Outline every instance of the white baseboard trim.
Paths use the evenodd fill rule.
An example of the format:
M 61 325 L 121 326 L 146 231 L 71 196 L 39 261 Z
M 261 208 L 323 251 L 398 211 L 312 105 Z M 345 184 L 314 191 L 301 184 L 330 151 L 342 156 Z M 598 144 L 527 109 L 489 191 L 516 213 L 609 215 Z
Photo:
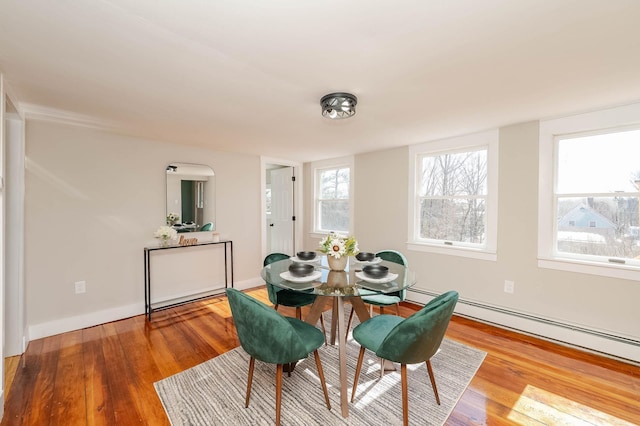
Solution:
M 44 323 L 29 326 L 29 338 L 33 340 L 58 334 L 73 331 L 106 323 L 138 315 L 144 314 L 144 302 L 140 303 L 114 308 L 77 316 L 65 318 Z
M 29 339 L 33 340 L 80 329 L 90 327 L 139 315 L 144 314 L 144 303 L 139 303 L 81 315 L 29 326 Z M 265 284 L 261 278 L 258 277 L 247 280 L 234 282 L 233 287 L 239 290 L 244 290 Z M 224 294 L 224 289 L 219 293 Z M 184 295 L 179 295 L 173 297 L 186 296 Z M 159 300 L 153 302 L 161 302 Z
M 238 282 L 234 282 L 234 286 L 233 287 L 238 290 L 245 290 L 256 287 L 265 285 L 264 280 L 263 281 L 261 277 L 256 277 L 251 279 Z
M 558 343 L 575 347 L 636 364 L 640 364 L 640 341 L 630 337 L 610 334 L 575 325 L 562 323 L 554 320 L 540 318 L 503 308 L 486 305 L 477 302 L 460 299 L 456 307 L 455 313 L 467 317 L 538 337 Z M 436 296 L 427 291 L 414 291 L 410 290 L 407 294 L 407 300 L 421 304 L 425 304 Z

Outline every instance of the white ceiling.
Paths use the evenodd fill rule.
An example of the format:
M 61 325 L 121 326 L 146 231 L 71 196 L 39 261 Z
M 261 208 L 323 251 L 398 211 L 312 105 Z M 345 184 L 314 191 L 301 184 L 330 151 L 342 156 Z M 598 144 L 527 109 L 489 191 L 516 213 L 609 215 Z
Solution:
M 98 122 L 135 136 L 303 161 L 319 159 L 417 143 L 525 121 L 640 101 L 640 0 L 422 0 L 393 2 L 369 0 L 282 0 L 278 1 L 216 0 L 0 0 L 0 65 L 19 108 L 32 116 L 58 116 L 81 122 Z M 334 121 L 321 117 L 319 101 L 324 94 L 337 91 L 351 92 L 359 98 L 355 117 Z

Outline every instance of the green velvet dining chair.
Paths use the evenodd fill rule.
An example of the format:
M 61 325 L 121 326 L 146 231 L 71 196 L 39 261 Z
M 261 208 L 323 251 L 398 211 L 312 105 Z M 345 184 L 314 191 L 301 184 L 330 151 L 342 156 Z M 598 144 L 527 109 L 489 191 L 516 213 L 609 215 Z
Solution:
M 404 425 L 408 425 L 408 397 L 407 364 L 415 364 L 425 362 L 437 404 L 440 405 L 440 400 L 433 371 L 430 360 L 437 352 L 441 344 L 458 300 L 458 293 L 454 291 L 448 291 L 433 299 L 417 312 L 406 319 L 392 315 L 379 315 L 365 321 L 354 328 L 353 337 L 361 346 L 357 363 L 351 399 L 353 403 L 366 348 L 372 351 L 381 359 L 381 377 L 384 372 L 383 361 L 387 360 L 401 364 L 401 379 L 403 418 Z
M 201 228 L 200 231 L 212 231 L 213 229 L 213 223 L 211 222 L 207 222 L 209 223 L 205 223 Z
M 275 286 L 269 282 L 265 282 L 270 302 L 274 305 L 274 309 L 277 310 L 279 306 L 295 307 L 296 311 L 296 318 L 302 319 L 302 313 L 301 308 L 313 304 L 316 299 L 316 295 L 315 294 L 285 289 Z M 277 261 L 288 259 L 291 257 L 282 253 L 271 253 L 265 257 L 263 264 L 265 266 Z M 326 334 L 323 315 L 320 316 L 320 321 L 323 332 Z
M 363 302 L 370 305 L 371 313 L 373 306 L 378 306 L 382 315 L 384 312 L 384 308 L 390 306 L 395 306 L 396 315 L 399 315 L 399 303 L 405 300 L 406 296 L 406 290 L 404 289 L 396 292 L 384 293 L 384 294 L 364 289 L 359 289 L 358 291 Z M 376 257 L 379 257 L 383 260 L 399 264 L 404 266 L 408 266 L 408 262 L 405 256 L 397 250 L 383 250 L 376 253 Z M 347 331 L 350 328 L 354 312 L 352 308 L 347 325 Z
M 324 342 L 324 335 L 320 330 L 313 326 L 295 318 L 285 317 L 261 302 L 235 289 L 229 288 L 226 291 L 241 347 L 250 355 L 247 388 L 245 402 L 245 408 L 249 406 L 255 360 L 277 365 L 276 370 L 276 425 L 280 425 L 283 365 L 296 362 L 307 357 L 310 353 L 314 353 L 318 374 L 328 409 L 331 409 L 328 393 L 318 349 Z

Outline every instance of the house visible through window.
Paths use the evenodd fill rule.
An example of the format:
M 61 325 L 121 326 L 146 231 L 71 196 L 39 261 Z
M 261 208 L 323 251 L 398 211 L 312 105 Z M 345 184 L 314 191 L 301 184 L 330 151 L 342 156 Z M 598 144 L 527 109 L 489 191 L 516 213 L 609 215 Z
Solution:
M 555 246 L 557 254 L 571 257 L 590 256 L 600 257 L 630 259 L 640 256 L 640 241 L 634 231 L 638 227 L 639 219 L 638 199 L 640 184 L 640 130 L 619 130 L 597 134 L 575 135 L 557 138 L 557 147 L 555 209 L 557 228 L 555 234 Z

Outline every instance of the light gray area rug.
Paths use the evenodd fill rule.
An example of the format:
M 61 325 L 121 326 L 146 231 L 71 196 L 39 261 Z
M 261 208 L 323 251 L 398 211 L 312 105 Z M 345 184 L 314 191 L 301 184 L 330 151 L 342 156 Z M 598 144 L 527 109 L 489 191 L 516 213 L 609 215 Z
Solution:
M 244 408 L 249 358 L 242 348 L 237 348 L 201 364 L 155 383 L 154 385 L 172 425 L 269 425 L 275 422 L 275 366 L 256 361 L 249 408 Z M 339 391 L 338 346 L 322 346 L 319 351 L 328 388 L 332 410 L 326 408 L 313 355 L 299 362 L 290 378 L 284 372 L 281 419 L 282 425 L 389 425 L 402 424 L 402 406 L 399 364 L 396 371 L 386 372 L 383 378 L 379 378 L 380 363 L 373 353 L 366 351 L 355 400 L 349 407 L 349 417 L 345 419 L 341 415 Z M 409 408 L 409 423 L 418 425 L 443 425 L 485 358 L 486 353 L 445 338 L 439 352 L 431 359 L 441 402 L 437 406 L 425 363 L 408 366 Z M 351 395 L 359 346 L 349 335 L 347 354 L 349 400 Z

